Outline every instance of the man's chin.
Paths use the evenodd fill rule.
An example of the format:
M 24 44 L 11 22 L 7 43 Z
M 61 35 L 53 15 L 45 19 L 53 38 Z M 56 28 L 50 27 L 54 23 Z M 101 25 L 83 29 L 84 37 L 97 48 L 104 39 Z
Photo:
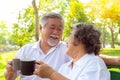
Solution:
M 60 41 L 55 41 L 53 42 L 48 42 L 49 46 L 53 47 L 57 45 L 59 42 Z

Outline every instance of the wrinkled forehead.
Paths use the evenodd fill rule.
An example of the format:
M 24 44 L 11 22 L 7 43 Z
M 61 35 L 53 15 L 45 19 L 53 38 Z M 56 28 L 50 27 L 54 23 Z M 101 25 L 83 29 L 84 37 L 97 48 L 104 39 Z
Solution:
M 64 25 L 64 21 L 63 17 L 59 14 L 53 13 L 49 13 L 45 14 L 41 17 L 40 22 L 41 25 L 43 26 L 47 23 L 48 19 L 59 19 L 61 21 L 62 25 Z
M 58 26 L 64 28 L 64 25 L 61 19 L 57 18 L 49 18 L 48 20 L 47 18 L 46 24 L 51 24 L 53 26 L 57 25 Z
M 58 19 L 63 25 L 64 23 L 63 19 L 56 17 L 50 17 L 46 19 L 46 21 L 50 19 Z

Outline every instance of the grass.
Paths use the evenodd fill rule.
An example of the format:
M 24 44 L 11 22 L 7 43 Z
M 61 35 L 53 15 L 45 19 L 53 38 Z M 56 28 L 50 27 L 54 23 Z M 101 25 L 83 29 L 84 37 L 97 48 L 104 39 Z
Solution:
M 6 63 L 7 61 L 12 59 L 15 55 L 17 51 L 11 51 L 9 52 L 0 52 L 0 80 L 5 80 L 3 75 L 5 70 Z M 109 71 L 110 69 L 111 75 L 111 80 L 120 80 L 120 67 L 110 66 L 108 66 Z M 108 49 L 104 48 L 106 49 L 102 49 L 101 53 L 104 54 L 112 56 L 120 56 L 120 48 L 111 49 L 113 48 L 109 49 L 111 48 Z M 19 79 L 18 78 L 18 80 L 19 80 Z
M 120 48 L 103 48 L 101 51 L 102 54 L 104 54 L 112 56 L 120 56 Z
M 0 52 L 0 80 L 5 80 L 3 75 L 5 70 L 6 63 L 9 59 L 10 60 L 15 56 L 16 52 L 17 51 L 12 51 L 8 52 Z

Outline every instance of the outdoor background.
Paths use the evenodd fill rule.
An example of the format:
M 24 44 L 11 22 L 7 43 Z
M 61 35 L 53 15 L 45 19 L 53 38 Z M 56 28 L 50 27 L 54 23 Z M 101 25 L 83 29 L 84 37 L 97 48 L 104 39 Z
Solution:
M 42 15 L 47 12 L 55 12 L 60 13 L 63 17 L 65 21 L 65 27 L 62 39 L 64 41 L 67 39 L 71 30 L 70 29 L 71 25 L 78 22 L 83 22 L 91 24 L 94 24 L 101 32 L 102 33 L 101 38 L 102 48 L 100 53 L 112 56 L 120 56 L 120 1 L 118 0 L 0 0 L 0 80 L 5 80 L 3 74 L 4 74 L 6 62 L 9 60 L 12 60 L 19 48 L 28 43 L 32 43 L 39 40 L 40 36 L 39 29 L 39 21 Z M 108 68 L 111 72 L 112 76 L 111 75 L 112 80 L 120 80 L 120 66 L 108 66 Z

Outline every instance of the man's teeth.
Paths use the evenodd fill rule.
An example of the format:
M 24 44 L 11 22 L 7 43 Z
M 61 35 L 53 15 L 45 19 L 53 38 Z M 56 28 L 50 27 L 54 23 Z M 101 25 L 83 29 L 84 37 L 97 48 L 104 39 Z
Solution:
M 58 39 L 58 36 L 51 35 L 50 37 L 56 39 Z

